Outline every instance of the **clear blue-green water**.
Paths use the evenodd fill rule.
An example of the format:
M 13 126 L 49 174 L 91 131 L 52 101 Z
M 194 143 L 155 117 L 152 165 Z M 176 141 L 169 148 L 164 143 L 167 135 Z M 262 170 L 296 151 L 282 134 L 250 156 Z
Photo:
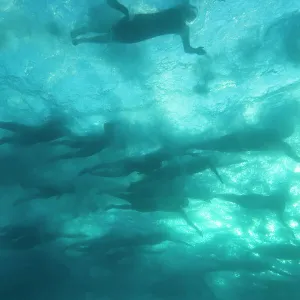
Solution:
M 180 37 L 175 35 L 162 36 L 136 44 L 91 44 L 71 45 L 70 30 L 87 24 L 106 29 L 121 16 L 102 1 L 0 0 L 0 260 L 0 300 L 128 300 L 175 299 L 234 300 L 299 299 L 300 261 L 300 159 L 294 156 L 300 155 L 299 113 L 300 81 L 300 2 L 295 0 L 235 1 L 192 1 L 199 9 L 199 15 L 191 26 L 190 39 L 193 47 L 204 46 L 208 56 L 198 56 L 184 53 Z M 176 5 L 181 1 L 123 0 L 131 14 L 153 12 Z M 147 165 L 148 173 L 129 164 L 134 156 L 140 162 L 147 154 L 162 150 L 167 153 L 158 169 L 152 159 Z M 124 199 L 133 192 L 129 187 L 139 186 L 132 201 L 141 209 L 107 209 L 109 205 L 129 204 Z M 97 164 L 105 164 L 98 175 L 80 171 Z M 106 122 L 115 124 L 110 135 L 105 135 L 103 127 Z M 221 177 L 222 183 L 207 164 L 208 157 Z M 188 218 L 199 230 L 188 224 L 181 213 L 182 205 Z M 200 169 L 195 168 L 199 158 L 206 157 Z M 219 141 L 206 148 L 202 144 L 208 140 Z M 226 136 L 220 149 L 220 138 Z

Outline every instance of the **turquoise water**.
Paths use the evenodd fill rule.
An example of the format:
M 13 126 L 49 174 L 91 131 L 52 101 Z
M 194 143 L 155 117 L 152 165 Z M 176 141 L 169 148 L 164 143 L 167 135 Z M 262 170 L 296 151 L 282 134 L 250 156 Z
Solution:
M 36 1 L 0 0 L 0 119 L 1 123 L 0 172 L 0 300 L 69 299 L 75 300 L 172 299 L 248 299 L 299 299 L 300 219 L 300 161 L 288 155 L 287 144 L 300 156 L 299 122 L 300 4 L 297 0 L 239 1 L 193 1 L 199 8 L 199 16 L 191 26 L 191 44 L 196 47 L 203 46 L 209 55 L 201 57 L 184 53 L 179 36 L 162 36 L 137 44 L 84 44 L 73 47 L 69 31 L 85 24 L 106 28 L 120 16 L 101 1 Z M 133 210 L 106 209 L 108 205 L 125 204 L 120 195 L 126 193 L 129 185 L 142 180 L 148 184 L 138 189 L 134 202 L 176 205 L 182 201 L 185 213 L 198 230 L 188 224 L 180 212 L 161 209 L 140 212 Z M 128 158 L 143 156 L 163 148 L 168 154 L 162 165 L 163 170 L 148 176 L 137 171 L 123 173 L 124 159 L 128 164 Z M 132 13 L 147 13 L 172 6 L 180 1 L 123 1 Z M 105 134 L 103 125 L 108 122 L 116 124 L 112 143 L 102 149 L 98 143 Z M 219 152 L 215 143 L 206 149 L 201 142 L 237 132 L 239 138 L 227 139 Z M 222 181 L 207 166 L 193 171 L 200 155 L 211 158 Z M 104 172 L 107 176 L 91 174 L 77 175 L 81 170 L 100 163 L 107 163 Z M 1 122 L 16 122 L 27 127 L 14 133 L 7 131 Z M 53 117 L 57 126 L 42 132 L 25 128 L 37 128 Z M 280 142 L 268 144 L 273 133 L 262 131 L 270 128 L 280 135 Z M 262 145 L 259 149 L 242 148 L 248 143 Z M 264 133 L 246 136 L 249 129 Z M 57 159 L 64 154 L 71 154 L 68 159 Z M 11 136 L 12 140 L 4 143 L 2 138 Z

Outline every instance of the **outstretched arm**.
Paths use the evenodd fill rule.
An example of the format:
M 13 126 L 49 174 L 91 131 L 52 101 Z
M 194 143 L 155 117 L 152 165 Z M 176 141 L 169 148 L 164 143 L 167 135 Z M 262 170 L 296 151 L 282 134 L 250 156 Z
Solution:
M 121 4 L 116 0 L 107 0 L 107 4 L 112 8 L 117 10 L 124 14 L 128 19 L 129 17 L 129 12 L 127 8 L 123 5 Z
M 190 44 L 190 30 L 188 26 L 185 26 L 180 35 L 181 37 L 184 49 L 185 52 L 188 53 L 192 54 L 205 55 L 206 53 L 203 47 L 193 48 Z

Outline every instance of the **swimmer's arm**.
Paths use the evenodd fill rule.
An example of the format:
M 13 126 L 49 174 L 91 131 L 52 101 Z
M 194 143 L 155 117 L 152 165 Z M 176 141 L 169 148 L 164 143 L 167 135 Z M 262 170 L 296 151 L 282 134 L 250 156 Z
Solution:
M 192 54 L 205 55 L 206 53 L 203 47 L 193 48 L 190 44 L 190 31 L 188 26 L 185 26 L 183 30 L 180 35 L 181 37 L 184 49 L 185 52 L 188 53 Z
M 129 17 L 129 12 L 127 8 L 123 5 L 121 4 L 116 0 L 107 0 L 107 4 L 112 8 L 117 10 L 124 14 L 128 19 Z

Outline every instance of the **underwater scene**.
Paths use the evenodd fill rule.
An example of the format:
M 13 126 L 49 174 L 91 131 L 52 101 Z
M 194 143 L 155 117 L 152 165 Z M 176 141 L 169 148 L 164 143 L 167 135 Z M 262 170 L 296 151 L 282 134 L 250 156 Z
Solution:
M 0 300 L 300 300 L 300 0 L 0 0 Z

